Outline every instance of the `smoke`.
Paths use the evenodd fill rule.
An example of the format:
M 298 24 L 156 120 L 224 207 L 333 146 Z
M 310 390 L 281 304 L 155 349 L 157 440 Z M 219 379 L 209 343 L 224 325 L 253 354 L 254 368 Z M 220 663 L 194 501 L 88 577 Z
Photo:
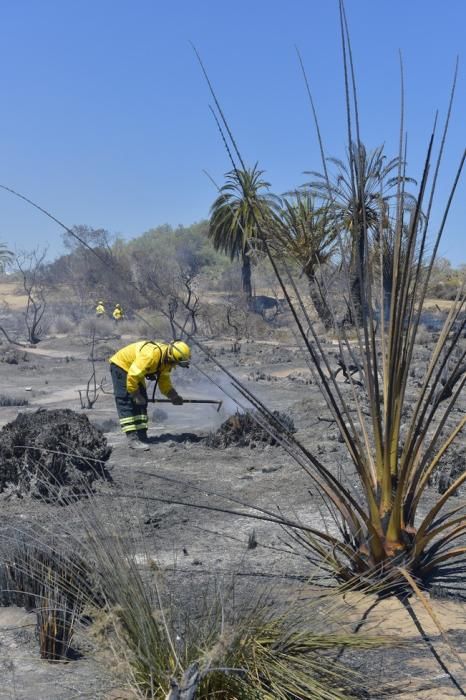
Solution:
M 209 399 L 223 402 L 219 412 L 216 405 L 200 405 L 186 404 L 181 407 L 168 408 L 169 417 L 167 423 L 175 423 L 178 427 L 181 420 L 183 427 L 192 429 L 199 428 L 214 430 L 231 415 L 237 412 L 242 413 L 248 409 L 247 402 L 233 387 L 227 377 L 220 373 L 209 371 L 212 381 L 192 366 L 190 370 L 177 369 L 172 375 L 173 385 L 181 396 L 186 399 Z M 235 400 L 236 396 L 239 404 Z

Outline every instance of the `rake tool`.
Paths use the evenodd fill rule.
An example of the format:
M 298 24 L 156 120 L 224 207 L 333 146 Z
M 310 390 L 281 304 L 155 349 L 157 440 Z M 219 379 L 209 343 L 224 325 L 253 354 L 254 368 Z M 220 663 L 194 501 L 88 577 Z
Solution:
M 183 399 L 183 404 L 210 404 L 217 405 L 217 414 L 222 407 L 223 401 L 219 400 L 201 399 Z M 148 403 L 173 403 L 168 399 L 159 399 L 151 398 Z
M 217 413 L 219 412 L 223 404 L 223 400 L 199 399 L 183 399 L 183 404 L 211 404 L 217 406 Z M 148 403 L 172 403 L 170 399 L 155 398 L 155 393 L 157 388 L 157 384 L 156 382 L 152 390 L 152 395 L 148 399 Z M 105 376 L 100 383 L 100 388 L 102 393 L 106 394 L 113 395 L 113 391 L 110 391 L 105 388 L 106 382 Z

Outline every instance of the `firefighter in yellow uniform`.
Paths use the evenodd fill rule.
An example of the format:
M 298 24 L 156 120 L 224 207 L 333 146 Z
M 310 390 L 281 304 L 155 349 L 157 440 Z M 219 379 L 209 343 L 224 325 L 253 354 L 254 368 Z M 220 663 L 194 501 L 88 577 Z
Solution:
M 103 301 L 99 301 L 96 306 L 95 311 L 96 317 L 103 317 L 105 314 L 105 309 Z
M 114 390 L 115 400 L 122 430 L 128 437 L 130 449 L 148 450 L 147 437 L 148 420 L 147 409 L 148 402 L 145 379 L 156 381 L 159 389 L 174 405 L 183 405 L 183 400 L 172 386 L 170 375 L 172 369 L 178 366 L 189 368 L 191 353 L 189 346 L 181 340 L 176 340 L 170 343 L 142 340 L 123 347 L 110 358 L 110 368 Z
M 116 304 L 114 310 L 112 314 L 113 318 L 116 322 L 120 321 L 123 317 L 123 311 L 120 304 Z

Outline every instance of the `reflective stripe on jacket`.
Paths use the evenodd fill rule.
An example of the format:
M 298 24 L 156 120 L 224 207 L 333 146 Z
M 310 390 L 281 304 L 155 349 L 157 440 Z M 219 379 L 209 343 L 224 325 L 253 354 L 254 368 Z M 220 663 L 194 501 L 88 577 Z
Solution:
M 167 395 L 173 387 L 171 382 L 170 373 L 174 364 L 168 360 L 168 344 L 143 340 L 125 346 L 112 356 L 109 361 L 127 372 L 127 389 L 130 394 L 137 390 L 140 384 L 144 384 L 146 375 L 151 374 L 158 374 L 158 386 L 162 394 Z

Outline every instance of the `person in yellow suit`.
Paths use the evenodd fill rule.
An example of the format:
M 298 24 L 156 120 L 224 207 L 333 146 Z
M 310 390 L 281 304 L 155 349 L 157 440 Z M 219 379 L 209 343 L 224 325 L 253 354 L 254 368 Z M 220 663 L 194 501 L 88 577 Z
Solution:
M 103 317 L 105 314 L 105 309 L 103 301 L 99 301 L 96 306 L 95 311 L 96 317 Z
M 176 340 L 170 343 L 142 340 L 123 347 L 109 359 L 116 406 L 122 431 L 127 435 L 130 449 L 148 450 L 147 437 L 148 420 L 147 409 L 148 402 L 145 378 L 156 381 L 159 389 L 174 405 L 183 405 L 183 399 L 172 386 L 170 373 L 177 366 L 189 368 L 191 353 L 189 346 L 181 340 Z
M 123 311 L 120 304 L 116 304 L 114 310 L 112 314 L 113 318 L 116 322 L 120 321 L 123 317 Z

